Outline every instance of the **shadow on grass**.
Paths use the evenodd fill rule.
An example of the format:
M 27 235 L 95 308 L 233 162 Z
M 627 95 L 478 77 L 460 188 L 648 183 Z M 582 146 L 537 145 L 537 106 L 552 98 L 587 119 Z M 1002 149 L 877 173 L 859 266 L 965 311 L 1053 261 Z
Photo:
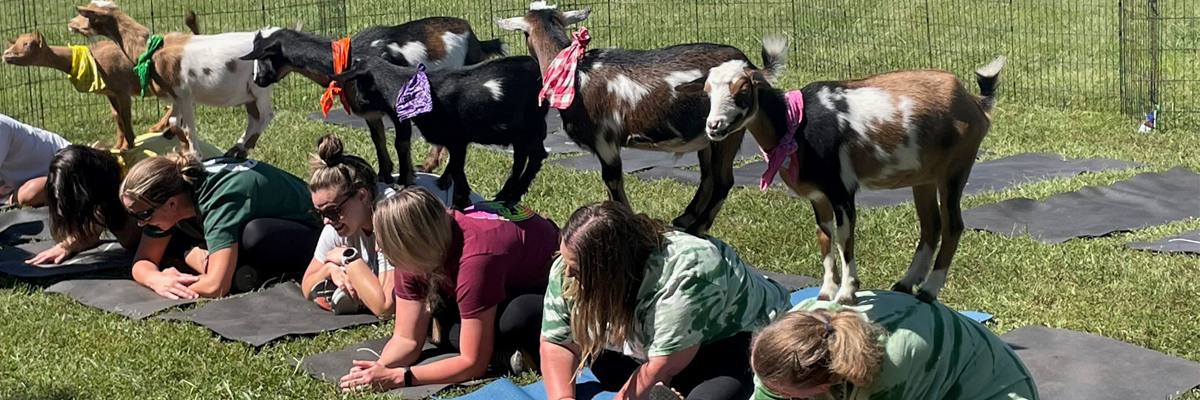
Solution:
M 85 400 L 90 399 L 90 397 L 78 395 L 73 388 L 59 387 L 47 388 L 38 389 L 34 392 L 0 397 L 0 400 Z

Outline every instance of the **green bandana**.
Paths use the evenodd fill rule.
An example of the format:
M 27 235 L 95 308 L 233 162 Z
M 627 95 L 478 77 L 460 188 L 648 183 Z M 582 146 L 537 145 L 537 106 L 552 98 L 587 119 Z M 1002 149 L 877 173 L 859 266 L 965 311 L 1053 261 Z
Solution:
M 140 93 L 143 98 L 145 95 L 145 90 L 149 82 L 149 73 L 153 63 L 152 56 L 156 51 L 162 47 L 163 37 L 160 35 L 151 35 L 148 39 L 146 49 L 139 57 L 133 68 L 139 79 L 140 83 Z

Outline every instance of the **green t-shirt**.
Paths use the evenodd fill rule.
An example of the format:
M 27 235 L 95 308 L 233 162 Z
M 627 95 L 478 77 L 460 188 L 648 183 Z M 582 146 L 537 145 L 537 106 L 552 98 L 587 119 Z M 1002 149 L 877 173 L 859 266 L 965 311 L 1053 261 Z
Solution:
M 880 325 L 887 333 L 879 339 L 885 342 L 885 352 L 880 371 L 869 385 L 858 387 L 848 383 L 836 384 L 827 393 L 815 399 L 879 400 L 1038 400 L 1038 393 L 1029 372 L 1010 347 L 983 325 L 939 303 L 926 304 L 907 294 L 883 290 L 857 292 L 858 306 L 848 306 L 812 298 L 802 301 L 792 310 L 851 309 L 862 313 L 866 320 Z M 756 377 L 753 400 L 776 400 L 783 399 L 766 388 Z
M 207 174 L 194 184 L 191 196 L 197 210 L 197 216 L 179 222 L 171 230 L 164 232 L 152 226 L 143 227 L 143 233 L 152 237 L 162 237 L 177 231 L 205 240 L 207 251 L 214 252 L 238 243 L 243 229 L 249 221 L 260 218 L 277 218 L 299 222 L 316 229 L 322 225 L 307 213 L 313 208 L 307 187 L 301 179 L 266 163 L 257 160 L 220 157 L 206 160 L 203 164 Z
M 695 345 L 705 345 L 745 331 L 751 331 L 782 313 L 790 304 L 788 290 L 779 284 L 751 271 L 730 246 L 716 238 L 707 240 L 679 232 L 667 232 L 667 246 L 651 254 L 647 263 L 643 281 L 639 289 L 633 331 L 622 349 L 609 344 L 610 348 L 644 361 L 651 357 L 668 355 Z M 553 264 L 544 304 L 542 334 L 548 341 L 563 344 L 572 342 L 569 313 L 571 300 L 563 297 L 565 274 L 564 260 L 560 257 Z

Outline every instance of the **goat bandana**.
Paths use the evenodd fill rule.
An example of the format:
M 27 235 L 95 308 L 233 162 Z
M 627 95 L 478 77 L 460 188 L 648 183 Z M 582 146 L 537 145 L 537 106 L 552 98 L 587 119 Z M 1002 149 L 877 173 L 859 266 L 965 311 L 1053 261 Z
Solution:
M 800 160 L 796 153 L 798 145 L 794 137 L 795 133 L 798 128 L 803 117 L 803 109 L 804 105 L 802 92 L 798 90 L 786 92 L 785 97 L 787 109 L 787 132 L 780 140 L 774 148 L 769 151 L 760 148 L 768 165 L 760 180 L 760 190 L 765 190 L 772 182 L 776 174 L 780 169 L 785 160 L 789 160 L 786 172 L 793 182 L 799 178 Z
M 140 88 L 140 96 L 145 97 L 146 88 L 149 82 L 149 75 L 153 65 L 153 61 L 152 57 L 155 52 L 162 47 L 163 39 L 162 35 L 151 35 L 147 40 L 146 49 L 138 58 L 132 69 L 139 78 Z
M 350 42 L 349 37 L 345 37 L 331 42 L 334 75 L 340 73 L 347 67 L 350 47 Z M 343 92 L 341 86 L 338 82 L 331 80 L 319 101 L 322 112 L 325 117 L 333 105 L 333 97 L 337 95 L 344 108 L 348 113 L 350 109 L 348 101 Z
M 97 64 L 88 47 L 77 45 L 68 45 L 72 52 L 71 61 L 71 67 L 68 73 L 68 78 L 78 92 L 85 93 L 94 93 L 102 90 L 106 88 L 106 84 L 100 74 Z
M 432 100 L 430 86 L 425 72 L 426 66 L 422 63 L 418 63 L 414 76 L 399 89 L 395 103 L 397 118 L 402 121 L 432 110 Z
M 573 41 L 571 45 L 561 51 L 551 62 L 544 75 L 544 84 L 538 96 L 538 106 L 542 104 L 542 99 L 549 99 L 550 106 L 561 109 L 565 109 L 572 103 L 575 96 L 575 87 L 576 69 L 578 61 L 582 56 L 590 39 L 586 28 L 581 26 L 578 31 L 572 33 Z

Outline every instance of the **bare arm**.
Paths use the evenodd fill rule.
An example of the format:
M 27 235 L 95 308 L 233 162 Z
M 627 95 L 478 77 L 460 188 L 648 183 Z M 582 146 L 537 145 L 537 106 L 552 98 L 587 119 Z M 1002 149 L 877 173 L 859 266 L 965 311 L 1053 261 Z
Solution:
M 579 362 L 579 346 L 573 343 L 567 344 L 559 344 L 547 341 L 544 337 L 540 339 L 541 371 L 544 380 L 548 400 L 572 399 L 575 395 L 575 386 L 574 371 Z
M 198 278 L 194 276 L 180 273 L 171 268 L 166 271 L 159 271 L 159 264 L 170 240 L 170 236 L 156 238 L 143 235 L 136 252 L 132 269 L 132 275 L 135 281 L 153 290 L 159 295 L 170 299 L 189 298 L 195 298 L 199 295 L 187 286 L 194 283 Z
M 360 258 L 346 266 L 345 271 L 358 298 L 371 312 L 382 319 L 390 318 L 393 314 L 395 309 L 394 296 L 392 291 L 394 275 L 391 271 L 386 271 L 377 276 L 372 272 L 366 262 Z
M 322 281 L 328 279 L 330 275 L 329 266 L 331 264 L 321 262 L 314 257 L 306 269 L 301 281 L 301 286 L 302 294 L 306 297 L 308 297 L 313 286 Z
M 669 385 L 671 379 L 689 364 L 697 353 L 699 346 L 696 345 L 665 356 L 651 357 L 648 362 L 639 366 L 621 390 L 616 395 L 613 399 L 643 400 L 647 399 L 650 389 L 659 382 Z
M 498 307 L 493 307 L 473 318 L 463 319 L 460 331 L 460 354 L 437 362 L 412 367 L 413 385 L 440 383 L 456 383 L 479 378 L 485 374 L 490 359 L 492 355 L 495 335 L 495 321 Z
M 387 368 L 403 367 L 411 365 L 418 359 L 428 333 L 428 328 L 431 316 L 426 310 L 423 302 L 411 300 L 397 299 L 395 303 L 396 319 L 392 338 L 388 341 L 378 361 Z
M 206 271 L 189 288 L 202 297 L 215 298 L 226 295 L 230 290 L 237 260 L 237 245 L 231 246 L 209 253 Z

